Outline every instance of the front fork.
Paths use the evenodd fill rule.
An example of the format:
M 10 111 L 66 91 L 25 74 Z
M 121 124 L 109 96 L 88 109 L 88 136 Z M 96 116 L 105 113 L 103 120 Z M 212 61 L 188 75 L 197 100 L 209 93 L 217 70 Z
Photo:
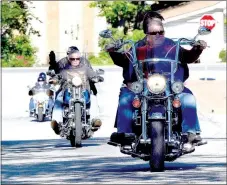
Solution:
M 72 90 L 71 95 L 72 93 L 72 97 L 69 101 L 69 104 L 70 112 L 74 113 L 72 114 L 72 118 L 74 117 L 75 113 L 75 106 L 74 108 L 75 103 L 79 102 L 80 104 L 82 100 L 83 102 L 83 110 L 86 110 L 86 101 L 82 96 L 82 94 L 81 87 L 73 87 Z M 86 115 L 84 117 L 84 121 L 86 125 Z M 75 124 L 73 121 L 73 128 L 75 128 Z M 84 115 L 85 113 L 86 114 L 86 111 L 84 111 Z M 68 89 L 69 91 L 70 93 L 70 89 Z
M 142 143 L 150 143 L 150 140 L 147 135 L 147 120 L 146 120 L 148 112 L 147 109 L 148 105 L 147 101 L 148 102 L 146 98 L 144 96 L 142 103 L 142 108 L 141 106 L 142 114 L 142 139 L 139 141 Z M 166 121 L 168 125 L 168 138 L 167 136 L 168 142 L 171 142 L 172 138 L 172 116 L 171 97 L 168 97 L 167 102 L 167 110 L 168 120 L 166 120 Z M 166 95 L 169 95 L 168 89 L 166 92 Z

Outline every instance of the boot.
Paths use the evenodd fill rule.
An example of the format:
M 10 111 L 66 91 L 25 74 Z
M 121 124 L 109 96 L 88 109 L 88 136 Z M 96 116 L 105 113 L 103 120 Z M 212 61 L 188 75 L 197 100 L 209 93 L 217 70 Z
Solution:
M 103 122 L 99 119 L 95 118 L 93 118 L 91 122 L 92 128 L 91 129 L 92 131 L 96 131 L 101 127 L 102 123 Z
M 59 126 L 58 128 L 58 123 L 54 120 L 52 120 L 51 123 L 51 127 L 58 136 L 60 133 Z
M 183 143 L 184 141 L 183 148 L 184 149 L 182 149 L 185 154 L 188 153 L 194 152 L 195 150 L 195 146 L 194 148 L 193 141 L 195 140 L 196 136 L 196 134 L 192 133 L 185 133 L 182 135 Z

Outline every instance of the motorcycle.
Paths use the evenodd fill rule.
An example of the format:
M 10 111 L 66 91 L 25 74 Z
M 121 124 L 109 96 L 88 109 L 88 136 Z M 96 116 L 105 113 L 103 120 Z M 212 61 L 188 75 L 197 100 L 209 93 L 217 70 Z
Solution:
M 46 73 L 53 78 L 58 80 L 50 83 L 55 83 L 61 84 L 62 99 L 63 105 L 63 122 L 59 123 L 60 136 L 70 141 L 72 147 L 81 147 L 82 140 L 90 138 L 93 134 L 93 133 L 99 129 L 99 127 L 94 127 L 90 119 L 90 95 L 86 88 L 85 78 L 86 80 L 85 74 L 77 72 L 66 72 L 68 77 L 64 78 L 61 74 L 56 74 L 53 70 Z M 96 71 L 96 75 L 100 75 L 104 74 L 104 70 L 100 69 Z M 91 80 L 96 83 L 99 82 L 99 78 L 95 77 Z
M 151 172 L 152 171 L 164 171 L 164 161 L 173 161 L 187 153 L 183 151 L 183 144 L 186 143 L 186 136 L 182 134 L 179 128 L 181 128 L 181 114 L 180 110 L 181 103 L 178 95 L 183 91 L 184 87 L 183 80 L 176 79 L 176 75 L 179 63 L 180 66 L 179 56 L 179 52 L 181 41 L 187 40 L 192 45 L 198 44 L 196 41 L 197 36 L 209 34 L 210 30 L 204 27 L 200 27 L 196 36 L 191 40 L 183 38 L 179 38 L 175 45 L 162 51 L 165 57 L 161 58 L 148 58 L 144 57 L 153 55 L 155 57 L 155 50 L 144 49 L 145 47 L 136 48 L 132 40 L 114 40 L 110 30 L 101 31 L 99 35 L 104 38 L 111 38 L 114 42 L 116 47 L 120 49 L 125 45 L 130 45 L 132 49 L 132 54 L 128 53 L 129 59 L 132 64 L 137 77 L 137 81 L 131 84 L 130 90 L 136 94 L 132 104 L 135 109 L 133 116 L 133 138 L 129 145 L 122 145 L 116 142 L 110 141 L 107 143 L 114 146 L 119 146 L 122 153 L 136 157 L 149 162 Z M 140 54 L 137 59 L 136 52 L 140 52 Z M 123 142 L 127 142 L 125 137 Z
M 29 90 L 29 95 L 32 96 L 34 104 L 35 110 L 33 114 L 30 115 L 33 116 L 40 122 L 44 121 L 46 117 L 51 117 L 51 111 L 53 110 L 49 110 L 48 103 L 51 97 L 52 98 L 53 98 L 55 91 L 53 88 L 47 88 L 43 87 L 43 84 L 38 84 L 40 85 L 33 88 L 27 87 L 31 90 Z M 36 83 L 41 83 L 39 82 L 38 82 Z

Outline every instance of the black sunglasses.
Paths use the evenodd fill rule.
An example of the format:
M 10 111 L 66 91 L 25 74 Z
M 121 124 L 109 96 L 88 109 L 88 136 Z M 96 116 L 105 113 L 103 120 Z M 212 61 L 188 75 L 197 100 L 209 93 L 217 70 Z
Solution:
M 79 58 L 69 58 L 70 61 L 79 60 L 81 59 Z
M 145 33 L 148 35 L 155 35 L 159 34 L 160 35 L 164 35 L 164 30 L 160 31 L 157 31 Z

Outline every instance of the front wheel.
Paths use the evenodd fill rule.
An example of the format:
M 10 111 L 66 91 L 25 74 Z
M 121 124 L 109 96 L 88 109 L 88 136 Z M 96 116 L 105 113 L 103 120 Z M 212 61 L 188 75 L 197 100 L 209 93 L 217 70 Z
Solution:
M 152 121 L 151 124 L 150 128 L 151 140 L 151 146 L 150 165 L 150 171 L 155 172 L 160 172 L 164 171 L 165 152 L 165 148 L 164 133 L 164 124 L 160 121 Z
M 43 108 L 41 107 L 38 108 L 38 113 L 37 117 L 39 122 L 45 121 L 44 120 Z
M 81 114 L 81 107 L 80 103 L 76 103 L 75 106 L 75 115 L 74 119 L 75 127 L 75 146 L 77 147 L 81 147 L 82 133 L 82 129 Z

